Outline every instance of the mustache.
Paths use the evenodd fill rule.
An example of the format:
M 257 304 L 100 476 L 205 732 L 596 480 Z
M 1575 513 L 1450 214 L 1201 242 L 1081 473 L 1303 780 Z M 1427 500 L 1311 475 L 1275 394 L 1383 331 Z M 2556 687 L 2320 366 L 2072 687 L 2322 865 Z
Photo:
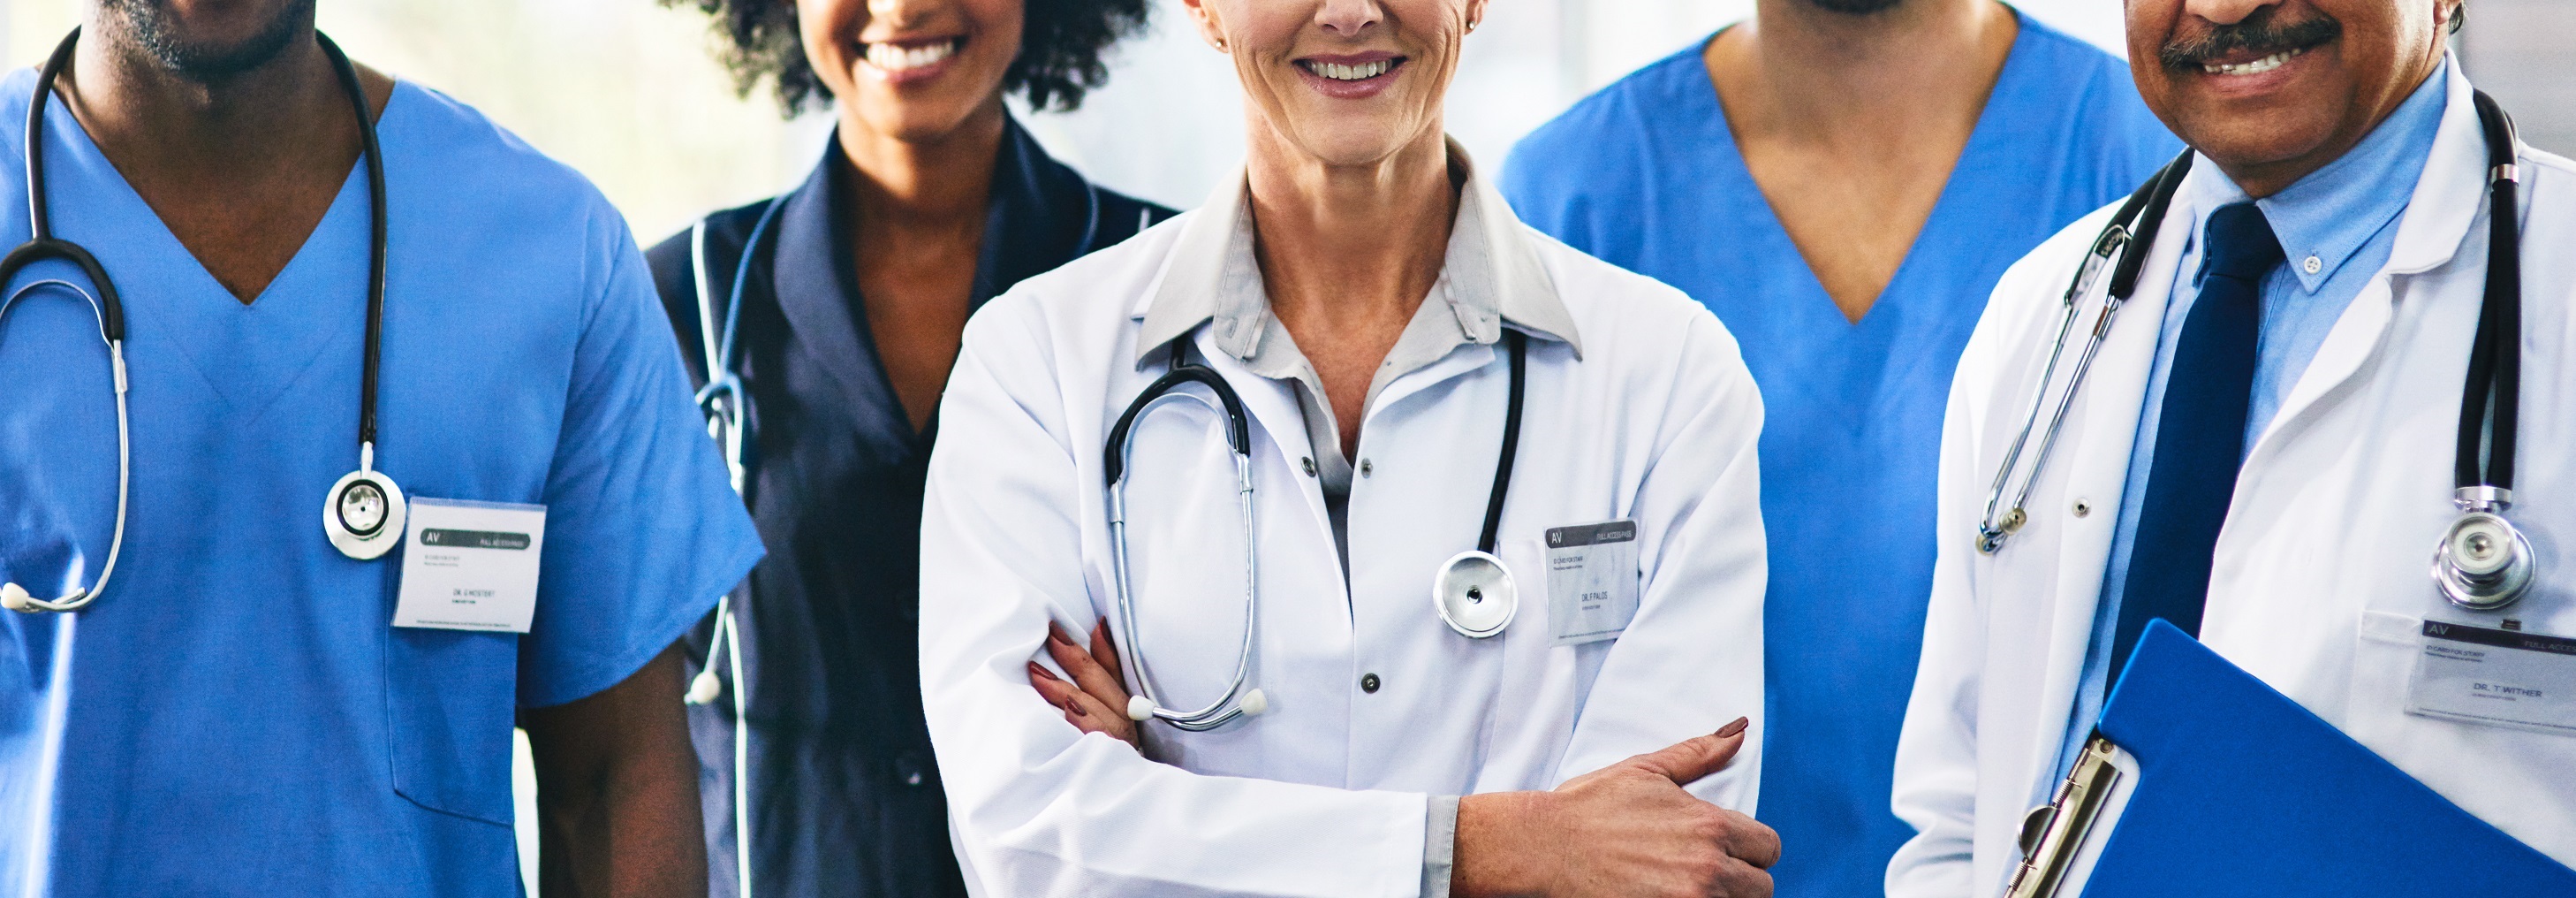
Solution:
M 2322 16 L 2284 25 L 2274 22 L 2273 8 L 2267 8 L 2236 23 L 2214 27 L 2209 33 L 2192 39 L 2169 43 L 2158 52 L 2158 60 L 2166 68 L 2187 68 L 2202 65 L 2208 60 L 2239 51 L 2251 51 L 2260 56 L 2321 45 L 2340 36 L 2342 28 L 2338 20 Z

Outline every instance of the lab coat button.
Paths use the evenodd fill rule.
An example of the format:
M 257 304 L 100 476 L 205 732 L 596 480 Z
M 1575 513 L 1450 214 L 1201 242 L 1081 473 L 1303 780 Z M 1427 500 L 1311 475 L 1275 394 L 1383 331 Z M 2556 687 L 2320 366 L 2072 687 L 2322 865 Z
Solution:
M 1301 457 L 1301 465 L 1303 472 L 1306 476 L 1313 477 L 1317 475 L 1317 468 L 1312 456 Z
M 1373 465 L 1370 460 L 1363 458 L 1361 461 L 1359 470 L 1362 477 L 1369 477 L 1373 470 Z
M 2079 499 L 2075 501 L 2072 510 L 2074 515 L 2079 518 L 2088 516 L 2091 510 L 2088 500 Z
M 1381 683 L 1379 676 L 1373 673 L 1366 673 L 1360 680 L 1360 685 L 1364 693 L 1373 694 L 1379 690 Z

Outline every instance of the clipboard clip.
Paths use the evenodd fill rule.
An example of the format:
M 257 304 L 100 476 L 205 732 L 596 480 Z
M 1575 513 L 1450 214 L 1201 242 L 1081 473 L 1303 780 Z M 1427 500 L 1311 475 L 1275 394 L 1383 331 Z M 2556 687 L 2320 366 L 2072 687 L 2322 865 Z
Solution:
M 2025 855 L 2004 892 L 2005 898 L 2055 898 L 2078 852 L 2123 772 L 2113 763 L 2114 749 L 2111 743 L 2097 732 L 2090 736 L 2049 804 L 2033 809 L 2025 819 L 2018 841 Z

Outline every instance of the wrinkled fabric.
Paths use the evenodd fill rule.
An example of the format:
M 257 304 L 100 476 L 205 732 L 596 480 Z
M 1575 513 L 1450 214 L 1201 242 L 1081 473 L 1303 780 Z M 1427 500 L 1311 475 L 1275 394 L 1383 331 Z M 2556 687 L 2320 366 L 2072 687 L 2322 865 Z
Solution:
M 2132 190 L 2180 148 L 2138 99 L 2124 63 L 2024 16 L 2008 60 L 1943 193 L 1898 272 L 1862 320 L 1851 323 L 1824 292 L 1745 167 L 1701 57 L 1704 41 L 1638 72 L 1581 103 L 1520 143 L 1505 170 L 1504 188 L 1525 220 L 1577 248 L 1674 285 L 1710 307 L 1738 338 L 1769 412 L 1761 442 L 1763 504 L 1772 572 L 1766 610 L 1768 736 L 1760 817 L 1782 836 L 1785 852 L 1773 875 L 1783 897 L 1878 895 L 1888 857 L 1912 833 L 1888 808 L 1894 750 L 1918 655 L 1936 543 L 1933 521 L 1939 426 L 1955 362 L 2003 269 L 2065 223 Z
M 621 682 L 678 639 L 759 558 L 760 546 L 701 430 L 645 268 L 619 214 L 586 182 L 446 96 L 400 83 L 379 121 L 390 213 L 376 466 L 412 496 L 548 505 L 533 626 L 528 634 L 392 628 L 403 548 L 373 562 L 348 559 L 326 542 L 319 512 L 334 482 L 355 467 L 371 226 L 366 176 L 354 169 L 298 254 L 251 305 L 210 278 L 57 103 L 48 108 L 45 139 L 54 228 L 97 254 L 124 299 L 131 394 L 132 507 L 112 582 L 78 618 L 0 613 L 0 844 L 9 894 L 84 896 L 519 896 L 511 785 L 512 727 L 519 708 L 569 703 Z M 116 505 L 116 428 L 108 361 L 90 308 L 70 287 L 28 289 L 0 329 L 0 574 L 56 596 L 67 583 L 90 584 L 106 561 Z M 35 73 L 22 69 L 0 86 L 0 143 L 18 147 Z M 21 155 L 0 154 L 0 208 L 25 209 Z M 12 290 L 52 276 L 87 284 L 69 265 L 47 262 L 13 278 Z M 0 242 L 27 240 L 26 218 L 0 215 Z
M 923 724 L 915 646 L 921 497 L 932 435 L 915 432 L 876 354 L 852 259 L 852 222 L 835 201 L 835 185 L 855 175 L 834 139 L 804 184 L 781 197 L 708 216 L 707 255 L 715 309 L 725 308 L 750 232 L 771 204 L 782 204 L 752 259 L 744 286 L 735 366 L 749 392 L 750 470 L 746 490 L 760 533 L 775 550 L 737 594 L 749 710 L 754 895 L 962 895 L 964 890 L 948 840 L 944 797 Z M 1125 238 L 1172 212 L 1091 185 L 1054 160 L 1013 122 L 1000 151 L 972 299 L 975 306 L 1028 277 Z M 733 708 L 728 695 L 689 712 L 700 764 L 712 896 L 737 894 Z M 689 235 L 684 231 L 648 253 L 692 376 L 704 383 L 703 345 Z M 693 669 L 706 661 L 711 620 L 690 636 Z

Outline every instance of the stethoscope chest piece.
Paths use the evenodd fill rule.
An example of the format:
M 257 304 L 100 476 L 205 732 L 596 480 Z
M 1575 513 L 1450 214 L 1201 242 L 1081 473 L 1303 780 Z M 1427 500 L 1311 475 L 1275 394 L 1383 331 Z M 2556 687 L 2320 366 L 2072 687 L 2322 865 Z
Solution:
M 2508 520 L 2493 511 L 2481 508 L 2462 513 L 2447 530 L 2436 550 L 2432 574 L 2445 599 L 2460 608 L 2477 611 L 2492 611 L 2508 607 L 2520 599 L 2533 580 L 2534 552 L 2526 536 Z
M 1488 552 L 1472 550 L 1455 555 L 1442 565 L 1434 578 L 1432 600 L 1441 619 L 1461 635 L 1478 639 L 1489 638 L 1502 632 L 1515 616 L 1518 602 L 1514 578 L 1498 557 Z
M 402 492 L 390 477 L 367 466 L 345 475 L 336 482 L 329 492 L 323 512 L 323 522 L 326 534 L 332 545 L 346 556 L 357 560 L 373 560 L 386 554 L 399 541 L 405 526 L 407 507 Z

